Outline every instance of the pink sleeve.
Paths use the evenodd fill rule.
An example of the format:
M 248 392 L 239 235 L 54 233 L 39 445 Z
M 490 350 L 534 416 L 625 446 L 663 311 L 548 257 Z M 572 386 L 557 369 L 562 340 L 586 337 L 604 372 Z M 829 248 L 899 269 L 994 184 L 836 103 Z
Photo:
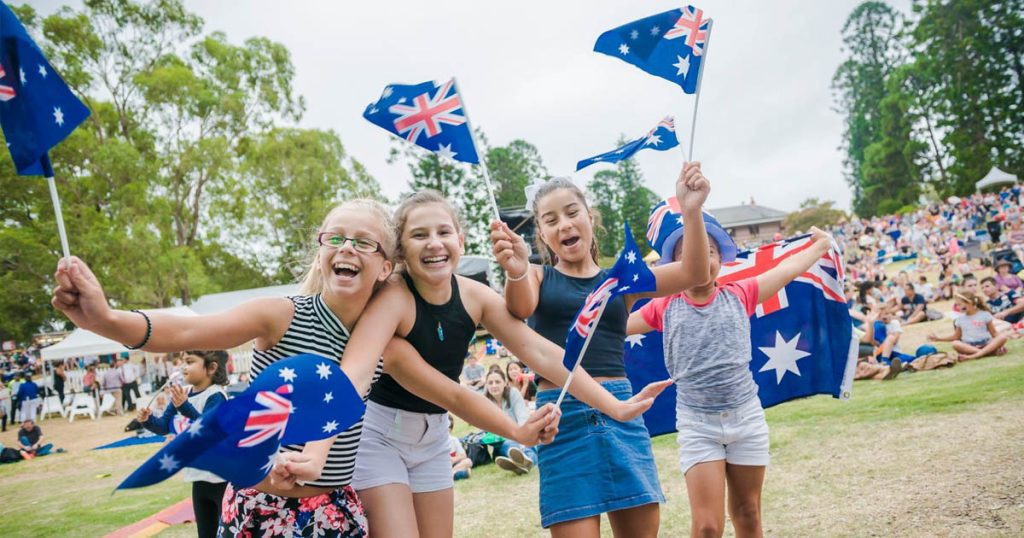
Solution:
M 752 277 L 728 283 L 723 286 L 723 291 L 727 291 L 736 295 L 744 306 L 748 316 L 753 315 L 757 306 L 759 289 L 756 277 Z
M 659 332 L 663 332 L 663 317 L 665 309 L 672 298 L 672 296 L 655 298 L 651 300 L 640 309 L 640 313 L 645 322 L 651 327 Z

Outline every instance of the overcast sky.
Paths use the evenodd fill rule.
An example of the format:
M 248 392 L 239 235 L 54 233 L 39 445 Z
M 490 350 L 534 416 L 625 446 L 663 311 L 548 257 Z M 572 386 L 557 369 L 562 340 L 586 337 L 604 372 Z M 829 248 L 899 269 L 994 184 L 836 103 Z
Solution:
M 503 2 L 482 1 L 346 1 L 189 0 L 187 6 L 206 20 L 206 31 L 223 30 L 234 43 L 252 36 L 264 36 L 288 46 L 296 69 L 295 90 L 306 98 L 307 109 L 302 126 L 336 130 L 349 153 L 366 165 L 390 197 L 406 189 L 407 167 L 387 164 L 389 134 L 361 118 L 362 111 L 389 82 L 414 83 L 456 76 L 473 125 L 483 129 L 492 145 L 502 145 L 520 137 L 536 145 L 552 175 L 572 175 L 577 160 L 613 149 L 620 133 L 632 139 L 648 132 L 664 115 L 674 115 L 682 148 L 688 146 L 694 99 L 669 82 L 647 74 L 626 63 L 591 51 L 598 34 L 627 22 L 684 5 L 665 1 L 562 0 Z M 706 1 L 698 5 L 715 21 L 706 61 L 693 153 L 713 185 L 708 207 L 735 205 L 754 198 L 758 204 L 791 211 L 808 196 L 832 200 L 848 210 L 851 194 L 841 175 L 841 117 L 832 110 L 830 79 L 841 59 L 840 29 L 857 0 Z M 663 152 L 645 151 L 636 156 L 649 188 L 662 196 L 670 195 L 684 156 L 678 149 Z M 607 164 L 597 164 L 573 176 L 582 185 Z M 45 14 L 65 2 L 34 1 Z M 894 2 L 904 10 L 907 0 Z

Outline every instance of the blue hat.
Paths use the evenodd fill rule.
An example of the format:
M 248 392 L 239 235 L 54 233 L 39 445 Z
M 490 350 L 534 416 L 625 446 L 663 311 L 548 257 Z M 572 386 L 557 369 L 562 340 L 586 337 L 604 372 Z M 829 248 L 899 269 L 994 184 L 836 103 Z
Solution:
M 677 242 L 682 238 L 684 232 L 680 207 L 675 197 L 671 197 L 660 202 L 652 210 L 648 223 L 646 236 L 649 244 L 661 257 L 656 264 L 661 265 L 670 262 Z M 738 250 L 732 238 L 712 215 L 704 211 L 703 216 L 706 231 L 717 244 L 722 262 L 730 262 L 735 260 Z

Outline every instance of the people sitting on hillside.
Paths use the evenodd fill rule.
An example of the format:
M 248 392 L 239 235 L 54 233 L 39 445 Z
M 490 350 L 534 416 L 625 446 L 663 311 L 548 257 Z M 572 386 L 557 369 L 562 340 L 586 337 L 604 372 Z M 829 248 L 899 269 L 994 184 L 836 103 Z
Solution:
M 998 260 L 995 267 L 996 273 L 993 278 L 1001 291 L 1024 291 L 1024 283 L 1018 275 L 1011 272 L 1013 263 L 1005 259 Z
M 866 379 L 887 380 L 894 379 L 902 370 L 902 361 L 898 358 L 893 359 L 890 364 L 883 363 L 877 360 L 875 354 L 874 337 L 875 323 L 878 319 L 878 312 L 876 308 L 864 315 L 863 330 L 856 328 L 854 330 L 860 341 L 858 359 L 854 380 Z
M 506 366 L 505 372 L 507 380 L 512 388 L 519 391 L 524 400 L 527 402 L 527 406 L 530 407 L 531 403 L 535 403 L 537 391 L 537 386 L 535 380 L 535 374 L 532 372 L 528 372 L 526 367 L 522 362 L 517 359 L 512 359 Z
M 997 280 L 993 277 L 987 277 L 981 280 L 981 290 L 986 299 L 990 310 L 996 320 L 1001 320 L 1011 324 L 1019 322 L 1024 316 L 1024 298 L 1018 290 L 1010 289 L 1004 291 L 1000 289 Z
M 465 362 L 460 378 L 460 383 L 466 387 L 481 392 L 484 390 L 484 378 L 486 370 L 484 366 L 479 363 L 479 358 L 475 355 L 471 353 L 466 353 Z
M 956 302 L 962 314 L 953 321 L 953 333 L 938 335 L 930 332 L 927 338 L 931 341 L 944 341 L 951 342 L 953 347 L 958 353 L 958 360 L 963 361 L 976 359 L 991 355 L 1003 355 L 1006 351 L 1004 346 L 1008 338 L 1006 334 L 999 334 L 994 325 L 995 319 L 989 311 L 986 300 L 980 296 L 963 293 L 958 293 L 955 297 Z
M 521 425 L 528 419 L 529 413 L 525 401 L 519 391 L 514 389 L 508 382 L 506 375 L 499 366 L 495 365 L 487 372 L 485 386 L 485 396 L 501 408 L 512 420 Z M 537 458 L 535 449 L 524 446 L 514 441 L 506 439 L 495 449 L 495 463 L 501 468 L 519 475 L 528 473 L 535 465 Z
M 459 439 L 453 435 L 454 423 L 454 419 L 449 413 L 449 446 L 453 477 L 456 480 L 466 479 L 471 477 L 472 460 L 468 456 L 464 447 Z
M 35 424 L 33 419 L 25 418 L 18 432 L 19 451 L 23 459 L 28 460 L 38 456 L 43 456 L 48 454 L 52 448 L 52 444 L 42 444 L 43 435 L 39 426 Z
M 901 301 L 903 325 L 907 325 L 927 320 L 927 303 L 924 297 L 917 292 L 913 283 L 908 281 L 903 285 L 904 295 Z

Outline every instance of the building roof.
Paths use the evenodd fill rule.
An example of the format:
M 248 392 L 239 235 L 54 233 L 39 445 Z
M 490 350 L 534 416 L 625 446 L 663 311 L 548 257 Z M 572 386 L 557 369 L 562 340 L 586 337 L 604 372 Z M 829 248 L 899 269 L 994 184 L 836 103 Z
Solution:
M 788 214 L 782 211 L 754 204 L 748 204 L 708 210 L 725 228 L 775 222 L 781 222 Z

